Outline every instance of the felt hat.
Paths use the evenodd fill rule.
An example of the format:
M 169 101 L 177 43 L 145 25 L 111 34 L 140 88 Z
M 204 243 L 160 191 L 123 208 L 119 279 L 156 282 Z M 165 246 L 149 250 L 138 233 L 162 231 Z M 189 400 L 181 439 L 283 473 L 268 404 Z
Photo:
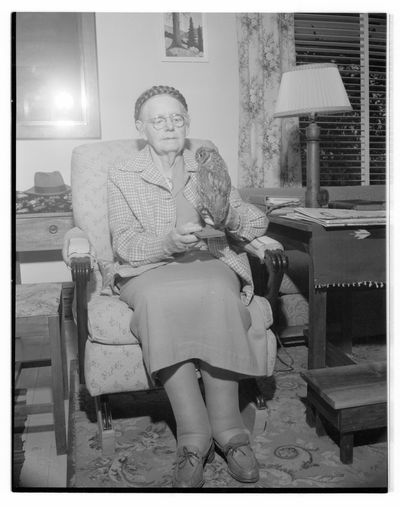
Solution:
M 62 174 L 58 171 L 51 172 L 36 172 L 34 176 L 34 186 L 23 193 L 43 196 L 60 195 L 64 194 L 70 191 L 70 187 L 64 184 Z

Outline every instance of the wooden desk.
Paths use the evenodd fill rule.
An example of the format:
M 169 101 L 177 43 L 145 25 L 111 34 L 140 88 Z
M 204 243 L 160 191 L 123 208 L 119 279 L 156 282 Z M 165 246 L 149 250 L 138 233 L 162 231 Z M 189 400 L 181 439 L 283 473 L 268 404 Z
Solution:
M 56 251 L 61 251 L 63 244 L 63 240 L 65 233 L 73 227 L 73 217 L 72 212 L 63 212 L 59 213 L 21 213 L 16 215 L 16 283 L 21 283 L 20 266 L 21 252 Z
M 359 287 L 384 288 L 386 281 L 386 233 L 385 226 L 350 226 L 326 229 L 320 225 L 304 221 L 291 220 L 282 216 L 270 215 L 270 223 L 268 229 L 268 235 L 281 242 L 286 250 L 298 250 L 308 253 L 309 257 L 308 283 L 309 287 L 309 304 L 308 369 L 322 368 L 328 365 L 335 366 L 352 362 L 347 356 L 327 342 L 326 331 L 326 317 L 327 289 L 332 288 L 346 288 Z M 366 239 L 357 239 L 354 232 L 360 228 L 368 230 L 370 234 Z

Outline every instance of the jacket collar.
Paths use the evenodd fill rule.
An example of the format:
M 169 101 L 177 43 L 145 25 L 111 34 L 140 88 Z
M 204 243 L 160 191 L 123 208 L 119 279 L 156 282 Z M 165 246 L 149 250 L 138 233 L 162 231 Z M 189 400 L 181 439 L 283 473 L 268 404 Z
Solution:
M 152 158 L 150 148 L 147 144 L 144 149 L 139 152 L 137 159 L 136 172 L 142 172 L 141 177 L 146 181 L 160 186 L 169 190 L 168 184 L 165 179 L 155 165 Z M 140 155 L 144 155 L 141 158 Z
M 167 188 L 169 188 L 165 180 L 155 166 L 150 152 L 150 148 L 147 144 L 143 149 L 139 151 L 135 157 L 125 162 L 125 163 L 121 169 L 128 172 L 142 173 L 142 178 L 151 183 Z M 194 154 L 190 151 L 184 148 L 183 155 L 186 172 L 190 173 L 197 172 L 197 163 Z
M 142 172 L 151 165 L 154 165 L 152 159 L 149 145 L 146 144 L 146 146 L 137 152 L 135 157 L 125 161 L 120 165 L 119 169 L 130 172 Z M 185 167 L 188 172 L 197 172 L 198 168 L 193 152 L 185 148 L 183 152 Z

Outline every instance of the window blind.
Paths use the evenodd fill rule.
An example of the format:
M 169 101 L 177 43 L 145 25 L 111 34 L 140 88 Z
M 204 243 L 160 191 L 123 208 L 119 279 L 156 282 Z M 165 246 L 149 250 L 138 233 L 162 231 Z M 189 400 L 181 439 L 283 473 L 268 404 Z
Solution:
M 320 170 L 321 185 L 352 185 L 385 184 L 386 157 L 386 14 L 330 13 L 297 13 L 295 17 L 295 44 L 297 65 L 303 64 L 331 62 L 337 64 L 353 108 L 352 112 L 327 115 L 318 115 L 317 121 L 321 128 L 321 143 Z M 306 150 L 305 129 L 309 122 L 307 118 L 300 118 L 301 148 L 303 175 L 303 185 L 306 179 Z

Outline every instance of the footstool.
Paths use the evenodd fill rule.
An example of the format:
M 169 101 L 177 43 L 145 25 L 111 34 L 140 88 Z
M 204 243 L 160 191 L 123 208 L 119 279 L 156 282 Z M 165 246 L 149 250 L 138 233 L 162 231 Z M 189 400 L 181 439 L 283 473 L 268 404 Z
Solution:
M 67 453 L 64 400 L 68 397 L 67 371 L 63 321 L 62 288 L 62 283 L 41 283 L 39 284 L 22 284 L 16 285 L 16 302 L 15 339 L 37 336 L 41 336 L 49 339 L 49 357 L 36 359 L 26 358 L 22 361 L 16 361 L 15 366 L 14 385 L 17 386 L 18 379 L 22 368 L 34 367 L 38 368 L 51 366 L 52 398 L 52 403 L 44 404 L 32 404 L 20 408 L 16 406 L 16 410 L 23 410 L 25 414 L 35 414 L 53 412 L 56 449 L 58 455 Z
M 339 432 L 340 460 L 346 464 L 352 464 L 353 457 L 354 432 L 358 431 L 383 427 L 387 427 L 387 397 L 386 362 L 382 361 L 310 370 L 301 373 L 302 378 L 308 383 L 307 400 L 315 412 L 315 418 L 312 422 L 316 427 L 317 434 L 322 436 L 325 432 L 323 425 L 323 418 L 330 422 Z

